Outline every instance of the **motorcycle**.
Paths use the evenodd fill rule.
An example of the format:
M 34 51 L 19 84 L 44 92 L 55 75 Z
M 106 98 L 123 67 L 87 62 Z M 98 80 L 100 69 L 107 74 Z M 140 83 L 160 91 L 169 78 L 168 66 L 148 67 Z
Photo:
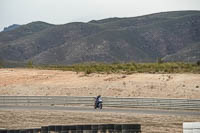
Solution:
M 98 100 L 95 98 L 94 109 L 98 109 L 96 108 L 102 109 L 103 105 L 101 104 L 104 102 L 100 101 L 96 101 Z

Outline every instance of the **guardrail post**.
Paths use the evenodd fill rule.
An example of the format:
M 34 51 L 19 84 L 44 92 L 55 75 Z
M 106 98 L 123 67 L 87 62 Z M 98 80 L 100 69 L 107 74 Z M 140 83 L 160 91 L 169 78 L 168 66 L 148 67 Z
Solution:
M 189 105 L 190 104 L 190 100 L 187 99 L 187 104 Z M 188 108 L 188 107 L 187 106 L 187 108 Z
M 30 106 L 30 104 L 29 97 L 27 95 L 28 106 Z
M 170 104 L 169 109 L 172 109 L 172 103 L 170 99 L 168 100 L 169 102 L 169 106 Z
M 66 97 L 64 97 L 64 106 L 66 106 Z
M 5 104 L 5 96 L 3 96 L 3 104 Z
M 17 95 L 15 102 L 16 100 L 16 103 L 14 104 L 18 105 L 18 97 Z
M 41 99 L 43 98 L 39 97 L 40 102 L 39 100 L 40 104 L 41 106 L 42 104 L 42 100 Z

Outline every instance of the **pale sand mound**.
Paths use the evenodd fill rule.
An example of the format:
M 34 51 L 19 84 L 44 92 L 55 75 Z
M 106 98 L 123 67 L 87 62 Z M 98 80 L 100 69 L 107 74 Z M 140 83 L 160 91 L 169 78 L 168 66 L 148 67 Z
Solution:
M 76 74 L 75 72 L 63 71 L 49 70 L 27 69 L 0 69 L 0 95 L 46 95 L 79 96 L 95 96 L 99 94 L 103 96 L 130 97 L 151 97 L 174 98 L 181 98 L 200 99 L 200 74 L 134 74 L 130 75 L 116 74 L 91 74 L 86 76 L 82 73 Z

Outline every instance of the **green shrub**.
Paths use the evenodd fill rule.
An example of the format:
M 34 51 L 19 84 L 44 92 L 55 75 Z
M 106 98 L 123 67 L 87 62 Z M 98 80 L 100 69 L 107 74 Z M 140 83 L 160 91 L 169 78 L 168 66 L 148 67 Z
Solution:
M 199 62 L 198 60 L 196 64 L 199 66 L 200 66 L 200 59 Z
M 27 64 L 28 69 L 29 68 L 33 68 L 33 61 L 28 61 Z M 55 68 L 57 67 L 55 66 L 54 66 Z
M 86 76 L 87 75 L 92 73 L 92 70 L 90 69 L 86 69 L 85 72 Z
M 4 63 L 3 59 L 0 58 L 0 67 L 1 69 L 4 65 Z
M 139 73 L 182 73 L 187 72 L 196 73 L 200 73 L 200 66 L 199 68 L 198 64 L 180 63 L 172 63 L 174 62 L 168 63 L 137 63 L 139 64 L 134 63 L 130 62 L 132 63 L 111 64 L 95 63 L 79 64 L 67 66 L 61 66 L 57 65 L 53 66 L 44 66 L 41 68 L 46 69 L 60 70 L 67 71 L 74 71 L 78 73 L 80 72 L 84 72 L 87 76 L 87 74 L 96 73 L 123 73 L 130 74 L 138 72 Z M 30 60 L 27 64 L 27 66 L 32 68 L 33 66 L 33 62 L 31 61 Z
M 157 61 L 158 64 L 164 63 L 165 62 L 161 59 L 163 58 L 158 58 Z

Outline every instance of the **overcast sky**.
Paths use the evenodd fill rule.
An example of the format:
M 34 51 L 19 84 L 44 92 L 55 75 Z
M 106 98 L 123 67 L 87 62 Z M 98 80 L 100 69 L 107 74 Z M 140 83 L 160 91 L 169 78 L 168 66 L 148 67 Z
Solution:
M 65 24 L 65 23 L 78 21 L 85 22 L 92 20 L 96 20 L 111 17 L 131 17 L 160 12 L 166 11 L 189 10 L 200 10 L 200 0 L 0 0 L 0 32 L 3 28 L 13 24 L 24 24 L 29 23 L 35 21 L 42 21 L 55 24 Z

